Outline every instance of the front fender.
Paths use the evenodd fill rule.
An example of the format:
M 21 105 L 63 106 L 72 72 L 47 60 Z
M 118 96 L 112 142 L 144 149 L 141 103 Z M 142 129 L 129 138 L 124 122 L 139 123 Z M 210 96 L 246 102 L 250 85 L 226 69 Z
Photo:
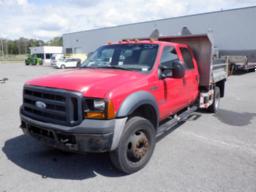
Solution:
M 123 133 L 126 121 L 127 121 L 127 116 L 129 116 L 131 114 L 139 107 L 146 104 L 151 105 L 154 109 L 155 110 L 157 117 L 157 121 L 159 118 L 159 113 L 158 106 L 156 100 L 154 96 L 148 92 L 144 91 L 139 91 L 130 95 L 124 100 L 119 109 L 116 115 L 117 118 L 121 120 L 117 123 L 115 128 L 114 131 L 113 143 L 112 144 L 111 150 L 115 150 L 117 148 Z
M 158 106 L 155 98 L 151 93 L 144 91 L 139 91 L 130 95 L 124 100 L 119 109 L 116 115 L 116 117 L 125 117 L 133 113 L 136 109 L 142 105 L 147 104 L 151 105 L 155 110 L 157 115 L 157 120 L 158 118 L 159 111 Z

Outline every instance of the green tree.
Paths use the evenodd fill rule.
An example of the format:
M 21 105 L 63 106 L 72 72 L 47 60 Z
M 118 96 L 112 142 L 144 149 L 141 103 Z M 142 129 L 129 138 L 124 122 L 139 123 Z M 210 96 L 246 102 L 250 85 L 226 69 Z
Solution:
M 6 55 L 11 54 L 15 55 L 20 54 L 28 54 L 30 50 L 29 49 L 30 47 L 34 47 L 47 45 L 52 46 L 61 46 L 63 45 L 63 41 L 62 37 L 55 37 L 47 42 L 45 42 L 42 40 L 34 39 L 30 39 L 22 37 L 19 37 L 21 38 L 15 40 L 5 39 L 0 39 L 0 51 L 1 55 Z
M 61 37 L 54 37 L 54 38 L 47 42 L 46 44 L 50 46 L 63 46 L 63 38 Z

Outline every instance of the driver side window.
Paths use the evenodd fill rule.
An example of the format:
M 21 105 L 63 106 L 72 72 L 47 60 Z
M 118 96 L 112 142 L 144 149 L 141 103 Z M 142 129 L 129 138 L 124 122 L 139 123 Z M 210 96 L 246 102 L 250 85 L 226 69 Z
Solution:
M 179 60 L 177 53 L 175 48 L 170 46 L 166 46 L 166 48 L 165 46 L 161 57 L 161 61 L 160 65 L 170 65 L 173 61 L 178 60 Z

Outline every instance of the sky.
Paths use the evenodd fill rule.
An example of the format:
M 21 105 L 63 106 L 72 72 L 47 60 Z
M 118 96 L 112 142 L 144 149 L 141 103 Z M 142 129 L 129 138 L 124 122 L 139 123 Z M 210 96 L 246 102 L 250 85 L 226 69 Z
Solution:
M 207 12 L 223 10 L 244 7 L 256 5 L 256 0 L 114 0 L 32 0 L 0 0 L 0 38 L 4 38 L 15 39 L 21 37 L 40 39 L 44 40 L 48 40 L 56 36 L 60 36 L 64 33 L 79 31 L 125 24 L 173 17 Z

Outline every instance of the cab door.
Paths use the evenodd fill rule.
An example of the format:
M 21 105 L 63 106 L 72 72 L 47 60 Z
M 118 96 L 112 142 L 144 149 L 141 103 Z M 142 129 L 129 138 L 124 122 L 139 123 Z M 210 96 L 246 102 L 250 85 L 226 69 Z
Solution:
M 182 78 L 165 78 L 159 80 L 162 88 L 164 92 L 164 103 L 162 103 L 162 111 L 165 116 L 167 116 L 171 115 L 175 113 L 187 105 L 186 86 L 185 88 L 184 79 Z M 172 46 L 165 46 L 163 49 L 161 58 L 160 63 L 160 68 L 162 64 L 163 65 L 172 65 L 174 60 L 179 60 L 179 56 L 178 56 L 176 48 Z
M 192 51 L 187 45 L 182 45 L 184 46 L 180 46 L 179 50 L 182 57 L 181 59 L 183 64 L 184 64 L 186 71 L 185 70 L 184 84 L 186 92 L 187 100 L 188 104 L 189 104 L 193 103 L 196 99 L 198 95 L 199 91 L 199 77 L 196 60 L 194 59 Z

